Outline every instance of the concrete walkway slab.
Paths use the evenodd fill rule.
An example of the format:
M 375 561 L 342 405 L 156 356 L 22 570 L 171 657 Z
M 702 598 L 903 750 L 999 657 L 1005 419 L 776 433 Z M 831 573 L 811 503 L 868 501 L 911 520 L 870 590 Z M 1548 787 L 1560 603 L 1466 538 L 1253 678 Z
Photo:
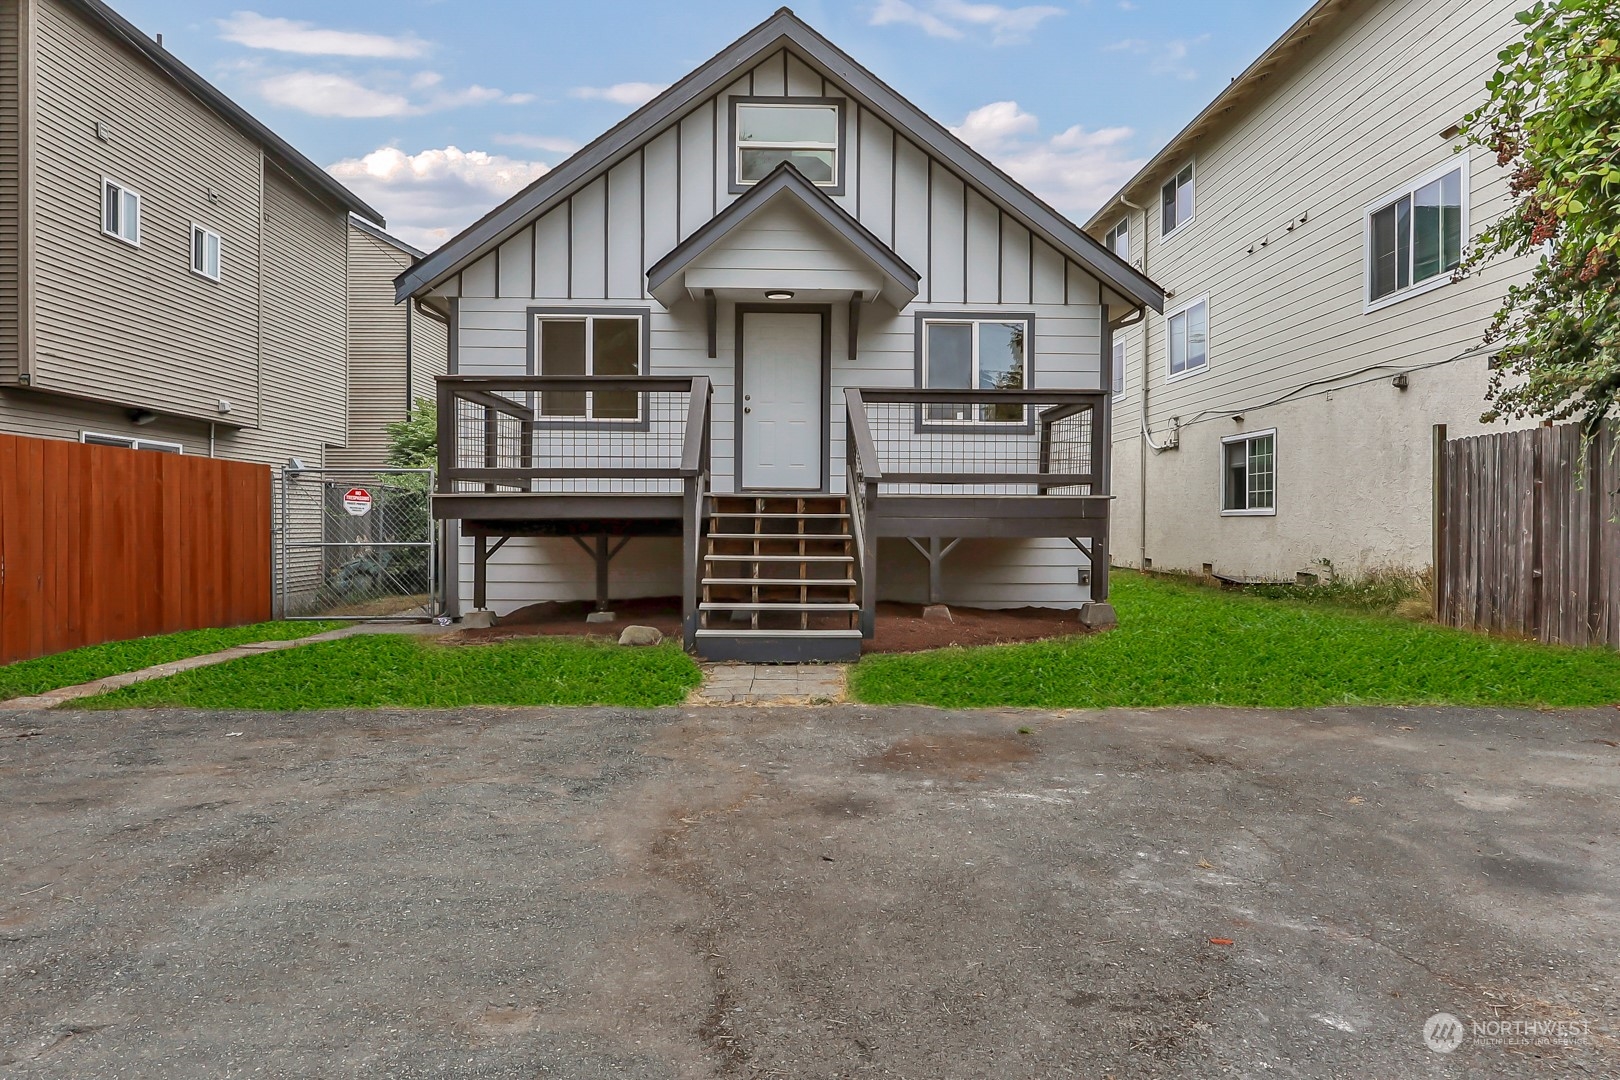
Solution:
M 773 706 L 836 703 L 846 700 L 847 665 L 815 664 L 760 665 L 738 664 L 704 665 L 704 682 L 687 700 L 692 705 L 756 705 Z

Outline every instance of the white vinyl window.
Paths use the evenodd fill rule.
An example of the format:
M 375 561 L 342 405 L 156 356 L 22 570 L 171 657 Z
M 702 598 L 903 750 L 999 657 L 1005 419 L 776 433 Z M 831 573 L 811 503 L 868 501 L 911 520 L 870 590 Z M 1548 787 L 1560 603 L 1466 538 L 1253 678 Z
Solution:
M 1208 298 L 1200 298 L 1167 316 L 1166 323 L 1167 362 L 1168 378 L 1172 380 L 1205 370 L 1208 365 Z
M 192 228 L 191 253 L 191 267 L 193 272 L 215 281 L 220 281 L 222 276 L 221 257 L 221 238 L 219 234 L 200 225 L 194 224 Z
M 104 179 L 102 187 L 102 229 L 105 234 L 138 247 L 141 239 L 141 220 L 142 198 L 139 193 L 110 179 Z
M 1222 444 L 1222 515 L 1274 515 L 1276 499 L 1276 431 L 1272 430 L 1227 437 Z
M 1024 389 L 1028 388 L 1029 322 L 1017 319 L 999 320 L 964 318 L 941 318 L 923 320 L 922 386 L 929 389 Z M 1023 422 L 1026 407 L 1016 404 L 931 403 L 927 408 L 928 421 L 971 423 Z
M 1130 258 L 1130 248 L 1128 219 L 1121 221 L 1105 235 L 1104 245 L 1123 260 L 1128 262 Z
M 1116 341 L 1112 344 L 1111 355 L 1111 392 L 1113 397 L 1117 399 L 1123 396 L 1125 387 L 1125 345 L 1123 341 Z
M 1194 165 L 1190 162 L 1174 177 L 1163 185 L 1161 191 L 1161 234 L 1166 236 L 1193 219 L 1195 211 Z
M 1466 168 L 1460 162 L 1429 174 L 1368 206 L 1366 213 L 1367 303 L 1370 309 L 1443 285 L 1460 263 L 1467 222 Z
M 641 374 L 642 324 L 638 316 L 572 315 L 537 315 L 535 370 L 543 376 L 586 377 L 633 377 Z M 632 389 L 582 391 L 545 391 L 541 396 L 539 414 L 544 417 L 616 421 L 639 420 L 640 393 Z
M 740 187 L 758 183 L 784 162 L 790 162 L 815 185 L 832 188 L 839 186 L 839 139 L 841 130 L 840 107 L 834 102 L 785 100 L 774 102 L 740 101 L 735 106 L 735 181 Z
M 175 454 L 184 454 L 183 445 L 171 442 L 92 432 L 82 430 L 80 438 L 81 444 L 98 445 Z

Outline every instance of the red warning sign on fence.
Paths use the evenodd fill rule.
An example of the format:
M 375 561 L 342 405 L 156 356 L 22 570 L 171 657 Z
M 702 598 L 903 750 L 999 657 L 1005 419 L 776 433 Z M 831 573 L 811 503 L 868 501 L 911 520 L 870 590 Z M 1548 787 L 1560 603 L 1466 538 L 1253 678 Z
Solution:
M 373 501 L 370 492 L 363 488 L 354 488 L 347 491 L 344 497 L 344 507 L 350 515 L 358 517 L 366 515 L 371 510 Z

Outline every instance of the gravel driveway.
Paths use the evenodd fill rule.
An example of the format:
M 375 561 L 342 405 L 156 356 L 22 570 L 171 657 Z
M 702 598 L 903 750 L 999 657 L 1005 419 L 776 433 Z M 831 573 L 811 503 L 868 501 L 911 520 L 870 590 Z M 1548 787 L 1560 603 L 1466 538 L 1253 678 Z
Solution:
M 332 713 L 290 716 L 192 713 L 0 715 L 0 1075 L 26 1077 L 1167 1077 L 1171 1076 L 1410 1077 L 1620 1075 L 1620 710 L 1536 715 L 1457 710 L 962 713 L 841 706 L 829 708 Z M 1426 1047 L 1424 1021 L 1441 1011 L 1461 1019 L 1454 1053 Z

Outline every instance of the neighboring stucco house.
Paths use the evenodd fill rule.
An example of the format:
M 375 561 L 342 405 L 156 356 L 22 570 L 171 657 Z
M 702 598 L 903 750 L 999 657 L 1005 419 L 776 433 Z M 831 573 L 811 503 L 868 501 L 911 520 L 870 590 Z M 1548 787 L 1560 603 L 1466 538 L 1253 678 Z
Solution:
M 408 417 L 416 401 L 434 399 L 436 378 L 447 372 L 448 326 L 445 318 L 417 302 L 395 302 L 394 279 L 425 254 L 362 218 L 350 218 L 347 257 L 348 302 L 348 434 L 346 446 L 328 451 L 326 465 L 336 468 L 374 468 L 386 465 L 389 445 L 387 426 Z
M 0 431 L 279 464 L 295 457 L 312 469 L 349 439 L 348 261 L 350 212 L 381 221 L 378 214 L 153 41 L 97 0 L 0 0 Z
M 1459 147 L 1457 125 L 1482 99 L 1499 50 L 1515 36 L 1517 0 L 1456 4 L 1427 0 L 1321 0 L 1231 84 L 1089 221 L 1087 230 L 1168 290 L 1165 309 L 1114 336 L 1113 555 L 1117 564 L 1291 581 L 1301 571 L 1363 572 L 1386 565 L 1420 569 L 1431 562 L 1431 446 L 1433 425 L 1446 424 L 1452 437 L 1479 433 L 1490 360 L 1480 341 L 1490 316 L 1526 264 L 1501 263 L 1460 282 L 1451 278 L 1468 240 L 1507 207 L 1506 176 L 1489 153 Z
M 877 597 L 971 605 L 1080 607 L 1105 595 L 1102 552 L 1107 546 L 1106 448 L 1109 327 L 1163 301 L 1155 285 L 1029 193 L 784 8 L 401 277 L 397 294 L 443 310 L 451 322 L 451 375 L 441 382 L 439 516 L 461 522 L 460 603 L 503 613 L 539 601 L 682 595 L 688 641 L 706 655 L 782 659 L 848 656 L 872 628 Z

